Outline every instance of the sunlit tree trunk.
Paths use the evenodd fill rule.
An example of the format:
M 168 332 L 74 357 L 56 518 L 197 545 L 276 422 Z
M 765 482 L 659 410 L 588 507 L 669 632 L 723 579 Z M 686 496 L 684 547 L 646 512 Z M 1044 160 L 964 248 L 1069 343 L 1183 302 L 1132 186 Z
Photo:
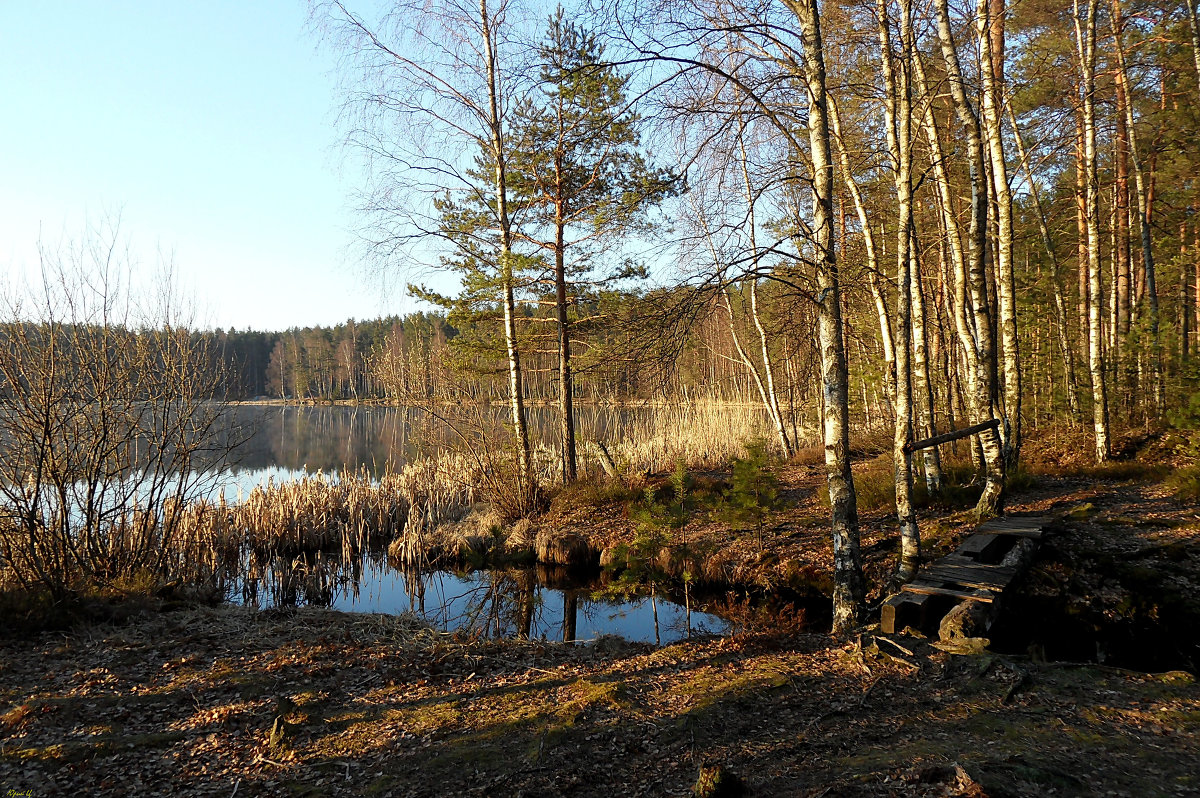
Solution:
M 503 300 L 504 334 L 509 376 L 510 409 L 517 450 L 519 476 L 522 493 L 531 501 L 534 488 L 530 460 L 530 445 L 524 406 L 522 372 L 517 340 L 513 259 L 513 235 L 508 206 L 508 190 L 506 154 L 503 122 L 501 116 L 496 54 L 491 35 L 493 21 L 488 13 L 487 0 L 480 0 L 479 8 L 487 82 L 487 119 L 494 159 L 494 189 L 500 236 L 500 264 Z
M 574 416 L 574 391 L 571 364 L 571 345 L 567 297 L 564 236 L 565 224 L 562 211 L 562 201 L 555 202 L 555 281 L 559 363 L 559 396 L 561 455 L 564 482 L 574 482 L 577 478 L 577 455 Z M 561 181 L 561 164 L 556 163 L 557 179 Z
M 1191 321 L 1193 304 L 1192 271 L 1187 261 L 1187 222 L 1181 222 L 1179 229 L 1181 276 L 1180 299 L 1180 357 L 1182 366 L 1188 364 L 1190 353 Z
M 938 17 L 938 36 L 946 67 L 948 87 L 958 116 L 968 135 L 967 153 L 971 180 L 971 219 L 969 231 L 970 257 L 967 266 L 967 282 L 974 319 L 974 340 L 971 345 L 976 347 L 976 378 L 972 394 L 972 408 L 976 424 L 995 417 L 992 403 L 994 366 L 996 352 L 992 332 L 986 280 L 988 194 L 984 152 L 978 117 L 967 95 L 956 48 L 953 40 L 947 0 L 935 0 Z M 986 430 L 979 437 L 986 469 L 985 486 L 976 509 L 980 517 L 995 515 L 1001 511 L 1004 491 L 1005 465 L 1000 438 L 995 430 Z
M 1191 38 L 1193 61 L 1198 83 L 1200 86 L 1200 9 L 1200 0 L 1186 0 L 1187 12 Z M 1195 99 L 1200 100 L 1200 95 Z
M 915 229 L 911 237 L 910 258 L 910 276 L 912 295 L 912 311 L 913 381 L 914 403 L 918 409 L 919 437 L 933 437 L 937 435 L 933 381 L 929 366 L 928 340 L 929 336 L 926 321 L 926 307 L 918 240 Z M 939 447 L 931 446 L 922 451 L 922 463 L 927 488 L 931 495 L 940 493 L 942 474 Z
M 1080 19 L 1080 0 L 1074 0 L 1074 19 L 1080 76 L 1081 106 L 1083 122 L 1083 156 L 1087 244 L 1089 363 L 1092 388 L 1096 460 L 1106 462 L 1110 453 L 1106 380 L 1102 344 L 1102 312 L 1103 296 L 1101 276 L 1095 108 L 1095 73 L 1097 0 L 1089 0 L 1085 19 Z
M 892 52 L 891 25 L 887 0 L 878 0 L 876 7 L 881 54 L 881 70 L 883 75 L 886 140 L 894 174 L 897 208 L 896 285 L 896 305 L 894 339 L 896 364 L 893 466 L 897 516 L 900 529 L 901 548 L 896 580 L 909 583 L 915 576 L 920 563 L 920 536 L 912 501 L 912 456 L 908 444 L 913 440 L 912 353 L 912 251 L 913 213 L 911 147 L 911 89 L 906 61 L 909 50 L 911 26 L 910 9 L 904 0 L 900 4 L 901 53 L 897 59 Z
M 851 197 L 862 231 L 867 262 L 866 271 L 879 325 L 885 373 L 885 385 L 887 400 L 895 413 L 896 375 L 895 353 L 890 309 L 879 279 L 881 271 L 875 238 L 861 191 L 854 177 L 849 156 L 841 131 L 840 111 L 832 94 L 829 98 L 829 115 L 833 137 L 837 147 L 845 185 Z
M 1059 349 L 1063 357 L 1069 414 L 1074 421 L 1080 421 L 1080 412 L 1074 348 L 1070 343 L 1066 302 L 1061 283 L 1061 268 L 1053 238 L 1050 231 L 1040 190 L 1031 165 L 1015 115 L 1009 106 L 1009 112 L 1020 159 L 1025 165 L 1029 183 L 1029 189 L 1035 205 L 1042 242 L 1050 263 L 1052 288 L 1057 324 Z
M 1124 114 L 1128 135 L 1129 152 L 1134 172 L 1138 208 L 1145 293 L 1148 300 L 1152 338 L 1151 364 L 1155 411 L 1161 414 L 1164 403 L 1159 322 L 1159 306 L 1156 282 L 1156 269 L 1153 252 L 1150 215 L 1152 187 L 1148 184 L 1140 155 L 1132 105 L 1130 101 L 1125 103 Z M 1129 82 L 1123 43 L 1123 26 L 1120 13 L 1120 0 L 1113 0 L 1113 39 L 1116 58 L 1115 78 L 1125 97 L 1129 100 Z M 1088 13 L 1094 17 L 1094 10 Z
M 1014 273 L 1012 199 L 1004 150 L 1002 119 L 1004 80 L 1004 0 L 978 0 L 976 25 L 980 48 L 983 123 L 990 163 L 991 184 L 997 212 L 997 251 L 996 288 L 1004 383 L 1003 444 L 1007 468 L 1013 468 L 1017 463 L 1021 441 L 1021 376 Z
M 763 374 L 761 380 L 756 369 L 752 369 L 761 396 L 772 418 L 780 445 L 785 457 L 791 457 L 795 452 L 794 442 L 789 438 L 778 398 L 768 337 L 760 315 L 758 296 L 758 280 L 755 273 L 750 280 L 751 317 L 758 335 L 762 360 Z M 744 140 L 739 132 L 739 145 L 743 182 L 748 208 L 748 228 L 751 250 L 754 254 L 756 273 L 758 247 L 756 233 L 755 199 L 750 177 L 748 161 Z M 743 357 L 749 365 L 749 358 L 742 352 Z M 730 320 L 733 329 L 732 310 Z
M 1114 344 L 1110 357 L 1116 368 L 1118 391 L 1122 387 L 1125 360 L 1123 356 L 1130 330 L 1130 293 L 1131 259 L 1129 189 L 1129 137 L 1125 111 L 1128 101 L 1124 81 L 1118 80 L 1116 84 L 1117 111 L 1115 121 L 1115 196 L 1114 209 L 1115 217 L 1114 234 L 1116 239 L 1115 254 L 1112 267 L 1115 293 L 1112 311 L 1114 319 L 1112 334 Z
M 850 465 L 848 387 L 848 372 L 844 343 L 839 270 L 833 234 L 833 167 L 830 144 L 825 71 L 818 0 L 788 0 L 788 5 L 797 18 L 801 33 L 805 87 L 807 91 L 809 108 L 808 129 L 813 171 L 813 243 L 817 282 L 817 312 L 824 402 L 823 419 L 826 468 L 830 500 L 834 559 L 833 632 L 844 635 L 860 622 L 864 608 L 864 588 L 859 540 L 857 505 Z

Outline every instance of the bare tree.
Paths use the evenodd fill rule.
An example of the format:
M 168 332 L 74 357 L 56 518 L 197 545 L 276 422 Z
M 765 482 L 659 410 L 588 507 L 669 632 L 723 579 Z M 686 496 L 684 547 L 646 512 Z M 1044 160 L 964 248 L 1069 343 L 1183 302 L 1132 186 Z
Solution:
M 221 425 L 223 376 L 205 338 L 192 331 L 188 308 L 165 281 L 156 295 L 138 296 L 131 289 L 132 266 L 116 223 L 89 229 L 82 239 L 55 247 L 39 246 L 40 267 L 35 284 L 10 283 L 0 296 L 0 582 L 47 590 L 61 600 L 77 590 L 147 578 L 164 581 L 176 576 L 196 576 L 174 545 L 183 502 L 202 496 L 213 473 L 226 460 L 232 441 Z

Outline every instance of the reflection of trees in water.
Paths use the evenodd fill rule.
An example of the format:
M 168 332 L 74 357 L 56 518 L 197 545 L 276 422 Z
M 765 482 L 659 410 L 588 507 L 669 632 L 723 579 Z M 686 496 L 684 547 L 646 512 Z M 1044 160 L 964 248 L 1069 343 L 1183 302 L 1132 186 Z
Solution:
M 236 451 L 243 469 L 283 468 L 332 471 L 363 466 L 378 474 L 388 469 L 397 470 L 418 451 L 412 430 L 419 422 L 419 411 L 411 408 L 391 408 L 348 406 L 270 406 L 244 405 L 232 409 L 236 419 L 254 430 L 252 437 Z
M 278 468 L 328 472 L 365 466 L 377 475 L 387 469 L 398 470 L 404 463 L 423 452 L 430 452 L 446 444 L 448 433 L 418 408 L 335 405 L 302 406 L 288 405 L 239 405 L 229 410 L 232 427 L 244 441 L 237 445 L 235 459 L 243 470 Z M 651 412 L 601 406 L 577 409 L 578 434 L 581 440 L 610 440 L 639 413 Z M 553 448 L 557 446 L 555 417 L 551 408 L 530 408 L 530 428 L 535 444 Z M 493 415 L 498 429 L 506 429 L 506 408 L 486 408 L 483 413 Z
M 305 553 L 292 557 L 275 554 L 265 555 L 249 552 L 242 569 L 243 576 L 240 582 L 240 592 L 243 603 L 252 606 L 293 607 L 305 605 L 330 608 L 339 594 L 348 594 L 357 599 L 363 579 L 363 558 L 351 558 L 348 562 L 340 556 L 327 555 L 323 552 Z
M 567 569 L 543 566 L 459 573 L 392 568 L 384 552 L 369 552 L 346 560 L 339 554 L 318 552 L 292 557 L 243 551 L 227 564 L 223 576 L 232 594 L 249 606 L 261 608 L 302 606 L 335 607 L 375 606 L 378 611 L 413 612 L 434 626 L 484 639 L 517 638 L 577 641 L 581 619 L 592 630 L 612 629 L 620 619 L 649 604 L 655 618 L 635 621 L 635 630 L 660 642 L 691 637 L 693 630 L 689 613 L 673 611 L 669 616 L 659 617 L 663 596 L 616 595 L 596 596 L 596 584 Z

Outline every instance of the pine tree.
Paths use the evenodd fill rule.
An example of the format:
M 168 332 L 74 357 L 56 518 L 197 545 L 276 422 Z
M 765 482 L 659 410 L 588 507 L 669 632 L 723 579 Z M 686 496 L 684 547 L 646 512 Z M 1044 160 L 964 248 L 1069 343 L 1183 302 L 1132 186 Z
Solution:
M 629 78 L 604 59 L 604 49 L 594 34 L 567 20 L 561 6 L 552 17 L 538 51 L 541 64 L 539 91 L 517 109 L 513 138 L 521 143 L 510 164 L 514 202 L 521 206 L 524 223 L 519 233 L 553 260 L 554 303 L 557 318 L 563 481 L 572 481 L 577 477 L 571 361 L 571 307 L 581 286 L 636 274 L 636 270 L 624 270 L 598 277 L 599 256 L 619 248 L 625 235 L 644 226 L 647 210 L 667 196 L 677 182 L 670 172 L 653 168 L 640 152 L 639 117 L 625 96 Z

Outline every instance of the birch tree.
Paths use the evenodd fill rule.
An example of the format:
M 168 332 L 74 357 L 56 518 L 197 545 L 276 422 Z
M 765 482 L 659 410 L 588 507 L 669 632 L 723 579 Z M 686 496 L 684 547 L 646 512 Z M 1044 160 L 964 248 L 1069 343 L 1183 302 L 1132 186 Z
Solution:
M 786 0 L 799 25 L 804 72 L 803 78 L 808 97 L 808 132 L 812 170 L 813 219 L 813 243 L 817 282 L 818 329 L 825 400 L 823 415 L 826 470 L 831 506 L 834 561 L 833 632 L 845 633 L 860 621 L 864 594 L 856 501 L 849 454 L 848 372 L 844 347 L 840 274 L 833 231 L 833 208 L 834 188 L 826 80 L 820 16 L 817 0 Z
M 1096 458 L 1098 462 L 1106 462 L 1110 453 L 1107 384 L 1102 346 L 1102 298 L 1098 196 L 1095 101 L 1097 0 L 1084 0 L 1087 5 L 1081 19 L 1080 0 L 1073 0 L 1073 16 L 1078 67 L 1080 71 L 1079 91 L 1082 122 L 1082 158 L 1084 193 L 1084 219 L 1086 230 L 1088 317 L 1088 352 L 1092 391 Z
M 992 194 L 997 214 L 996 271 L 996 289 L 1004 382 L 1003 435 L 1004 455 L 1008 469 L 1016 466 L 1021 441 L 1021 379 L 1019 341 L 1017 327 L 1013 249 L 1013 205 L 1006 160 L 1002 128 L 1004 77 L 1004 0 L 978 0 L 976 11 L 976 28 L 980 51 L 981 96 L 983 130 L 986 138 Z
M 407 258 L 408 264 L 419 263 L 430 243 L 447 245 L 450 258 L 482 259 L 492 271 L 503 315 L 503 337 L 508 376 L 508 395 L 522 501 L 518 504 L 529 507 L 535 490 L 524 401 L 522 369 L 516 326 L 515 240 L 510 195 L 508 128 L 514 103 L 514 78 L 504 60 L 514 55 L 513 29 L 517 10 L 511 0 L 469 2 L 401 0 L 378 23 L 371 23 L 338 0 L 314 5 L 313 15 L 329 40 L 345 54 L 351 73 L 342 119 L 348 130 L 348 144 L 364 157 L 372 175 L 364 197 L 364 240 L 371 254 L 385 264 Z M 447 198 L 480 210 L 471 226 L 447 224 L 447 216 L 435 198 Z
M 885 131 L 887 146 L 893 170 L 897 209 L 896 280 L 896 305 L 894 339 L 896 371 L 895 418 L 893 445 L 893 463 L 897 515 L 900 528 L 901 551 L 896 580 L 907 583 L 915 577 L 920 557 L 920 536 L 912 501 L 912 455 L 908 445 L 913 441 L 912 352 L 913 242 L 912 115 L 912 89 L 908 64 L 912 51 L 912 30 L 911 7 L 907 0 L 900 0 L 899 9 L 900 51 L 898 57 L 893 54 L 888 0 L 878 0 L 876 7 L 884 89 Z
M 967 134 L 966 154 L 970 171 L 971 187 L 970 223 L 968 228 L 969 256 L 963 276 L 967 289 L 964 293 L 973 313 L 973 334 L 962 343 L 975 351 L 974 375 L 969 380 L 973 415 L 977 424 L 994 417 L 993 380 L 996 350 L 992 333 L 991 315 L 986 283 L 987 234 L 988 228 L 987 214 L 988 196 L 985 159 L 978 114 L 968 96 L 952 31 L 947 0 L 935 0 L 938 37 L 946 70 L 947 84 L 957 116 Z M 977 507 L 979 516 L 995 515 L 1001 510 L 1005 475 L 1005 465 L 999 437 L 994 430 L 985 430 L 980 436 L 986 470 L 986 482 Z

